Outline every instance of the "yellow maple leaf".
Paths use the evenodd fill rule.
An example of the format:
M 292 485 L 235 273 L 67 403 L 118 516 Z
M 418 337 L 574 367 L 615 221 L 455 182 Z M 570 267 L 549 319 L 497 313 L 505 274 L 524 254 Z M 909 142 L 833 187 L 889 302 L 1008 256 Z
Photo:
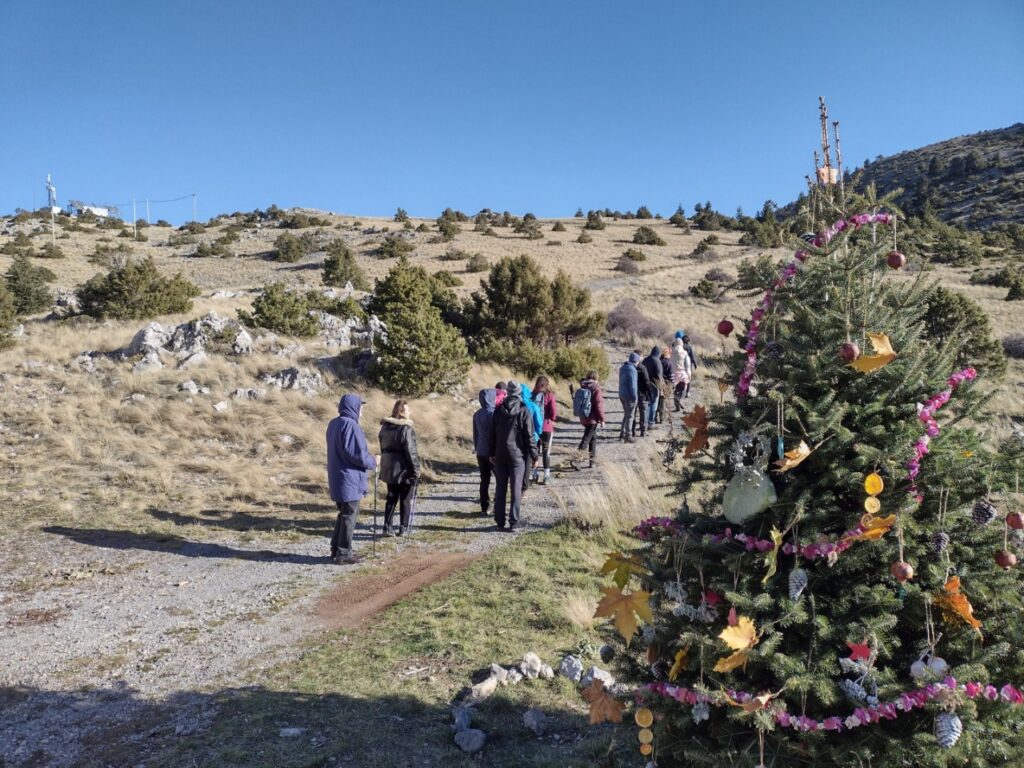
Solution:
M 785 472 L 799 465 L 811 454 L 812 450 L 805 441 L 801 440 L 797 448 L 785 452 L 784 457 L 774 462 L 779 473 Z
M 874 350 L 874 355 L 861 355 L 848 365 L 861 373 L 868 373 L 878 370 L 893 361 L 897 356 L 892 347 L 889 337 L 883 333 L 872 333 L 868 332 L 867 336 L 871 343 Z
M 773 526 L 770 533 L 774 546 L 765 556 L 765 561 L 768 569 L 761 583 L 765 584 L 775 575 L 777 568 L 777 562 L 778 554 L 782 544 L 783 538 L 783 533 Z
M 944 619 L 949 622 L 953 619 L 958 619 L 975 629 L 980 634 L 982 623 L 973 614 L 973 608 L 967 596 L 961 593 L 959 576 L 953 576 L 947 580 L 943 588 L 944 594 L 936 595 L 936 602 L 942 610 Z
M 637 617 L 649 624 L 653 624 L 653 617 L 649 603 L 650 593 L 645 591 L 636 591 L 625 595 L 618 587 L 601 587 L 604 596 L 600 601 L 594 614 L 594 618 L 612 617 L 616 629 L 625 640 L 627 647 L 638 627 Z
M 648 573 L 649 571 L 638 557 L 625 555 L 620 552 L 607 553 L 607 559 L 601 569 L 602 574 L 613 573 L 612 580 L 620 589 L 625 587 L 629 580 L 631 575 Z
M 714 672 L 725 673 L 741 667 L 745 667 L 748 657 L 748 652 L 745 648 L 744 650 L 737 651 L 729 656 L 720 658 L 713 669 Z
M 720 634 L 719 638 L 724 641 L 729 648 L 735 651 L 747 650 L 757 644 L 758 640 L 754 623 L 749 617 L 739 616 L 735 625 L 726 627 Z
M 852 541 L 864 541 L 877 540 L 889 532 L 896 522 L 896 515 L 891 515 L 884 517 L 875 517 L 871 515 L 865 515 L 861 520 L 861 527 L 864 529 L 859 533 L 849 537 L 845 540 Z
M 674 662 L 669 672 L 669 677 L 670 681 L 674 681 L 685 666 L 688 658 L 689 648 L 684 648 L 676 653 Z
M 594 679 L 590 686 L 582 691 L 583 698 L 590 704 L 590 724 L 594 725 L 605 722 L 621 723 L 624 704 L 616 699 L 605 690 L 603 681 L 599 679 Z

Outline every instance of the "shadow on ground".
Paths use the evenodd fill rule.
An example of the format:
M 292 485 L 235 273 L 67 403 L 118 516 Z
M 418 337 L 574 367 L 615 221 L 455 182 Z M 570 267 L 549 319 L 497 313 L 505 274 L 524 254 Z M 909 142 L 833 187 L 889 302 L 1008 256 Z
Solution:
M 0 722 L 1 766 L 5 768 L 115 768 L 144 765 L 148 768 L 235 768 L 303 768 L 341 766 L 356 768 L 424 768 L 428 766 L 567 767 L 603 767 L 613 727 L 590 728 L 583 714 L 546 710 L 549 725 L 544 735 L 537 737 L 522 725 L 523 708 L 501 693 L 479 706 L 471 723 L 489 734 L 483 753 L 465 756 L 453 742 L 448 702 L 430 705 L 411 695 L 387 695 L 365 699 L 338 693 L 305 693 L 254 686 L 207 692 L 182 691 L 158 700 L 144 699 L 126 687 L 61 692 L 24 688 L 0 688 L 0 704 L 5 716 Z

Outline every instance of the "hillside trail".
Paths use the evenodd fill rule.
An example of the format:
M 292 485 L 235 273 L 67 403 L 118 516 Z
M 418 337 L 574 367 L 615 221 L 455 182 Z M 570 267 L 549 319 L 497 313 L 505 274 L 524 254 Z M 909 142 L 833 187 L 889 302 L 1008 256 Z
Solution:
M 497 532 L 492 519 L 479 516 L 477 470 L 455 472 L 443 482 L 423 486 L 419 492 L 413 536 L 376 541 L 376 556 L 355 567 L 330 564 L 326 558 L 332 513 L 313 535 L 261 539 L 255 544 L 234 531 L 212 531 L 199 542 L 178 537 L 155 538 L 124 532 L 48 529 L 27 546 L 24 542 L 0 578 L 0 712 L 0 744 L 5 745 L 0 765 L 58 768 L 80 764 L 92 744 L 104 741 L 103 733 L 142 740 L 138 712 L 171 700 L 160 726 L 182 736 L 203 728 L 215 714 L 209 693 L 253 683 L 265 669 L 300 656 L 306 639 L 327 631 L 352 631 L 393 603 L 457 571 L 498 546 L 514 546 L 516 537 L 555 525 L 572 505 L 574 489 L 607 486 L 603 467 L 651 460 L 668 428 L 632 445 L 616 441 L 622 410 L 616 395 L 620 352 L 609 350 L 613 372 L 606 384 L 606 417 L 595 469 L 572 470 L 568 465 L 583 432 L 571 413 L 559 415 L 552 448 L 553 482 L 531 486 L 523 498 L 523 522 L 517 533 Z M 356 535 L 357 552 L 372 555 L 372 495 L 361 509 Z

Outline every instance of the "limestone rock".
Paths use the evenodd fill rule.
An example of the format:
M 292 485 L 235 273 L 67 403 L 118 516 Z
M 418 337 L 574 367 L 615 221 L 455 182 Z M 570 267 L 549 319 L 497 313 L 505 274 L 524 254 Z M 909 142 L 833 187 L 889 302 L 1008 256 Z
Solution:
M 261 399 L 265 396 L 266 392 L 263 388 L 237 388 L 231 395 L 232 399 L 249 399 L 254 400 Z
M 154 350 L 145 354 L 143 358 L 134 365 L 132 370 L 134 374 L 139 374 L 154 370 L 162 369 L 164 365 L 157 351 Z
M 611 689 L 615 684 L 615 679 L 610 673 L 595 666 L 591 666 L 581 678 L 581 687 L 588 688 L 595 679 L 603 681 L 605 689 Z
M 237 355 L 251 354 L 253 347 L 253 338 L 249 332 L 245 329 L 241 328 L 236 335 L 232 346 L 233 352 Z
M 223 412 L 227 410 L 229 406 L 226 401 L 218 401 L 213 407 L 215 411 L 219 412 Z
M 453 722 L 452 729 L 456 733 L 471 728 L 472 711 L 472 707 L 456 705 L 452 707 Z
M 478 703 L 484 700 L 493 694 L 497 689 L 499 682 L 496 677 L 490 676 L 483 681 L 473 686 L 466 698 L 466 702 L 472 704 Z
M 464 752 L 471 753 L 479 752 L 484 747 L 486 740 L 486 734 L 481 730 L 469 728 L 460 731 L 455 734 L 455 742 Z
M 534 733 L 538 737 L 543 735 L 547 726 L 547 717 L 542 710 L 531 708 L 526 711 L 523 716 L 523 720 L 524 726 Z
M 514 685 L 522 681 L 523 676 L 519 669 L 514 668 L 507 670 L 507 676 L 506 681 L 508 685 Z
M 551 666 L 546 664 L 542 664 L 538 675 L 540 679 L 548 680 L 553 679 L 554 675 L 554 671 Z
M 295 367 L 291 367 L 269 374 L 264 374 L 260 379 L 261 383 L 283 390 L 287 389 L 300 391 L 308 396 L 315 396 L 324 386 L 323 376 L 317 371 L 303 371 Z
M 579 682 L 583 674 L 583 662 L 576 656 L 572 655 L 568 655 L 563 658 L 559 668 L 559 674 L 574 681 Z
M 527 652 L 524 656 L 519 668 L 527 679 L 536 679 L 539 675 L 542 664 L 541 660 L 534 652 Z
M 504 685 L 507 683 L 508 670 L 496 663 L 492 663 L 490 667 L 490 677 L 496 678 L 499 684 Z
M 206 395 L 210 392 L 209 388 L 200 386 L 193 380 L 188 380 L 178 385 L 178 390 L 194 395 Z

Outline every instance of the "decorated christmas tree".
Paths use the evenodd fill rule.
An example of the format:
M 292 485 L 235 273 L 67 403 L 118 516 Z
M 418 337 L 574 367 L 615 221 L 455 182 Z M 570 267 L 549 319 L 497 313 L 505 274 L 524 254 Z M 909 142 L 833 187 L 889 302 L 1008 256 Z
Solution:
M 740 347 L 720 358 L 721 400 L 687 414 L 681 489 L 687 499 L 675 517 L 646 520 L 635 532 L 640 544 L 633 553 L 613 553 L 605 570 L 613 575 L 597 613 L 614 617 L 624 640 L 620 672 L 634 683 L 641 752 L 656 766 L 967 767 L 1024 765 L 1024 699 L 1016 684 L 1024 682 L 1024 604 L 1016 556 L 1024 515 L 1015 507 L 1014 454 L 988 448 L 983 410 L 986 390 L 957 335 L 941 344 L 924 332 L 925 295 L 935 285 L 924 270 L 905 275 L 907 260 L 899 251 L 898 212 L 885 202 L 845 191 L 838 156 L 834 162 L 823 108 L 823 151 L 809 201 L 809 229 L 790 261 L 769 272 L 749 271 L 748 281 L 763 281 L 752 314 L 739 329 L 726 319 L 718 330 Z

